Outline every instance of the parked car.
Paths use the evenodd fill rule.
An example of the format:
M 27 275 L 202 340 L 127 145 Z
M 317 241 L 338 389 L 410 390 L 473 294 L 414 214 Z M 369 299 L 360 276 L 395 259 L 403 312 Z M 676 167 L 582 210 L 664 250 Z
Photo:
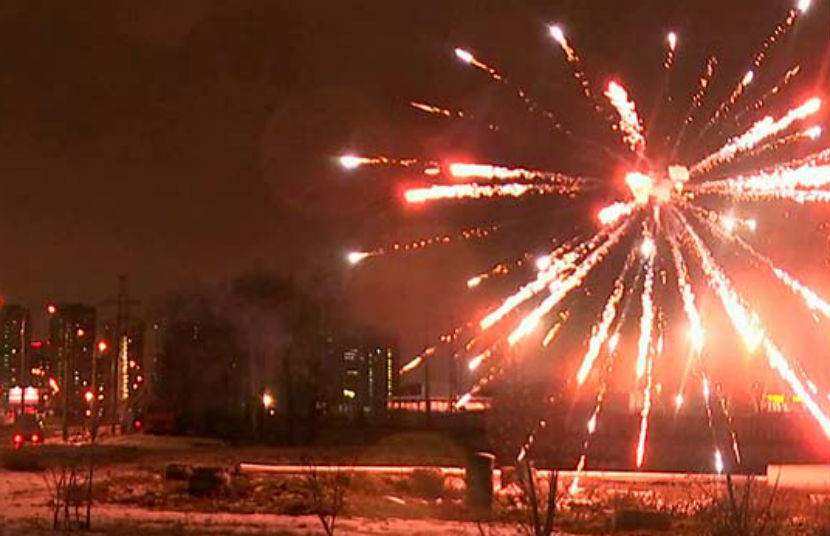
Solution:
M 34 445 L 38 445 L 42 443 L 44 439 L 44 431 L 43 424 L 37 416 L 33 415 L 18 415 L 15 420 L 12 431 L 12 444 L 14 448 L 21 448 L 27 443 Z

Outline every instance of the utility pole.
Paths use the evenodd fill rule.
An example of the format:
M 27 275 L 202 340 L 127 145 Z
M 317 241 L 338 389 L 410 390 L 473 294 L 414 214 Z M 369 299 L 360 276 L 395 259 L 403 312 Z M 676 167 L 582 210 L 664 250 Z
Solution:
M 26 322 L 28 311 L 24 309 L 24 313 L 21 315 L 20 332 L 20 373 L 19 384 L 25 388 L 26 382 L 25 383 L 26 371 L 26 348 L 27 350 L 26 331 L 27 327 Z
M 63 396 L 62 404 L 63 408 L 62 417 L 62 437 L 64 442 L 68 441 L 69 435 L 69 412 L 70 370 L 70 341 L 69 328 L 64 317 L 62 320 L 63 328 L 63 378 L 62 382 Z
M 110 394 L 111 416 L 111 430 L 113 434 L 121 420 L 120 410 L 121 412 L 120 402 L 122 386 L 120 385 L 119 378 L 123 365 L 122 361 L 127 359 L 128 347 L 129 301 L 126 275 L 118 275 L 118 287 L 115 337 L 116 339 L 111 366 L 111 383 L 112 389 Z
M 129 299 L 127 288 L 127 275 L 118 275 L 118 294 L 116 300 L 108 300 L 99 303 L 99 307 L 107 307 L 116 306 L 116 322 L 114 338 L 110 347 L 112 358 L 110 365 L 110 370 L 102 374 L 106 379 L 104 383 L 106 395 L 110 397 L 106 411 L 109 415 L 111 430 L 114 434 L 117 425 L 120 421 L 119 416 L 120 403 L 123 387 L 119 385 L 119 376 L 123 374 L 129 348 L 130 306 L 139 305 L 140 301 Z M 110 390 L 106 387 L 109 383 Z

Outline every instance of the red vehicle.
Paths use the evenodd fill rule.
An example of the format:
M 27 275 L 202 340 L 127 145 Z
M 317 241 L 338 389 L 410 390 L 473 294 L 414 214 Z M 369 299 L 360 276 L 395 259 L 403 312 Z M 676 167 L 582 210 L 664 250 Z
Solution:
M 13 426 L 12 435 L 12 446 L 15 448 L 21 448 L 27 443 L 34 445 L 42 444 L 44 439 L 43 426 L 40 420 L 34 415 L 25 415 L 18 415 Z

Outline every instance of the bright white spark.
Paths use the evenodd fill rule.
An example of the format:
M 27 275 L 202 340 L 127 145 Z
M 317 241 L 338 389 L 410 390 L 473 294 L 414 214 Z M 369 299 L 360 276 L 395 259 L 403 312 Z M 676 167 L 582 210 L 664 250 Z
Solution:
M 351 265 L 355 265 L 359 263 L 363 260 L 372 255 L 368 252 L 352 251 L 347 254 L 347 260 Z
M 672 31 L 673 32 L 669 32 L 667 36 L 667 40 L 670 50 L 674 51 L 676 48 L 678 40 L 678 38 L 676 33 Z
M 454 52 L 457 58 L 466 63 L 471 64 L 476 58 L 469 52 L 463 49 L 459 48 L 455 48 Z
M 350 170 L 356 169 L 369 160 L 366 158 L 353 155 L 344 155 L 339 158 L 340 165 L 345 169 Z

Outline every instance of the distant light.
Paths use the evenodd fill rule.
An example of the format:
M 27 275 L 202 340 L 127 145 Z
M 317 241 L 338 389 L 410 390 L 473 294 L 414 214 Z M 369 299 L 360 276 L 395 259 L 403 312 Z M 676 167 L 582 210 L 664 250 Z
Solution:
M 801 13 L 805 13 L 810 8 L 811 4 L 811 0 L 800 0 L 797 7 L 798 9 Z
M 551 266 L 552 262 L 550 256 L 547 255 L 539 257 L 536 261 L 536 266 L 538 271 L 545 271 Z
M 483 279 L 482 276 L 476 276 L 469 279 L 468 280 L 466 284 L 468 288 L 473 288 L 477 287 L 481 283 Z
M 108 345 L 106 341 L 99 341 L 97 347 L 99 353 L 103 353 L 108 349 Z
M 640 247 L 641 254 L 646 258 L 650 258 L 654 256 L 656 252 L 656 245 L 653 239 L 647 236 L 643 241 Z
M 747 86 L 753 82 L 755 75 L 754 71 L 750 70 L 745 75 L 741 83 L 743 86 Z
M 725 230 L 730 233 L 734 232 L 737 225 L 736 218 L 729 216 L 723 218 L 722 223 Z
M 355 391 L 347 389 L 343 389 L 343 396 L 348 399 L 353 399 L 357 396 L 356 395 Z
M 51 315 L 56 313 L 57 311 L 56 305 L 50 304 L 47 307 L 47 313 Z
M 85 332 L 82 328 L 78 328 L 76 332 L 77 337 L 83 337 L 85 336 Z
M 670 50 L 674 51 L 676 49 L 678 38 L 676 33 L 672 31 L 673 32 L 669 32 L 667 36 L 667 40 Z
M 757 231 L 757 221 L 754 219 L 748 219 L 750 220 L 746 220 L 746 225 L 749 230 L 753 232 Z
M 594 434 L 597 424 L 597 416 L 598 415 L 594 414 L 589 421 L 587 427 L 589 434 Z
M 562 29 L 559 25 L 550 25 L 549 28 L 549 32 L 552 38 L 557 41 L 560 45 L 564 46 L 566 43 L 566 39 L 564 33 Z
M 675 398 L 675 406 L 678 411 L 683 405 L 684 403 L 684 398 L 682 394 L 678 394 Z
M 266 392 L 267 393 L 263 393 L 262 397 L 262 401 L 263 407 L 266 409 L 270 409 L 274 407 L 275 401 L 274 397 L 270 394 Z
M 369 253 L 365 252 L 354 251 L 347 254 L 347 260 L 351 265 L 355 265 L 359 263 L 370 255 Z
M 465 50 L 460 48 L 455 48 L 454 52 L 457 58 L 464 62 L 469 64 L 473 62 L 475 58 L 471 53 Z
M 86 391 L 84 394 L 84 398 L 87 403 L 91 403 L 92 402 L 94 398 L 94 394 L 90 391 Z

